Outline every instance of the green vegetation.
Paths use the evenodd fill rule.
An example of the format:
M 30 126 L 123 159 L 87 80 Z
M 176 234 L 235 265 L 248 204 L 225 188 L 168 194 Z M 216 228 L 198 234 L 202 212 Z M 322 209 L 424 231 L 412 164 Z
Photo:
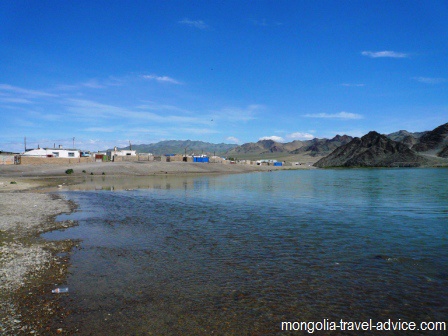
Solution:
M 86 170 L 82 170 L 82 173 L 86 173 Z
M 67 174 L 73 174 L 74 172 L 74 170 L 72 169 L 68 169 L 64 172 Z
M 10 184 L 17 184 L 17 182 L 15 181 L 11 181 Z

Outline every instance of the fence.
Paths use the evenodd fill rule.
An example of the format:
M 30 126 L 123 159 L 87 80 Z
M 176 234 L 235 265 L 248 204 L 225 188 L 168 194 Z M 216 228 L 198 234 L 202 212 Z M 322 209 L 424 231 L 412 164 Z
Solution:
M 25 165 L 37 165 L 46 164 L 63 165 L 68 164 L 85 163 L 94 162 L 94 159 L 91 157 L 68 158 L 41 157 L 25 156 L 24 156 L 20 156 L 20 157 L 17 163 Z
M 13 165 L 15 163 L 14 156 L 15 155 L 0 155 L 0 165 Z

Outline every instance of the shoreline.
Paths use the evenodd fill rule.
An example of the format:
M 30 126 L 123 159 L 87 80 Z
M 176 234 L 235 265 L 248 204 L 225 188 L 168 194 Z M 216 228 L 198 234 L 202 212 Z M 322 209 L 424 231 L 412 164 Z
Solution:
M 37 193 L 27 188 L 29 184 L 19 182 L 14 190 L 1 193 L 0 203 L 2 211 L 0 219 L 0 276 L 2 280 L 0 284 L 0 332 L 6 335 L 56 333 L 58 328 L 53 327 L 54 321 L 64 316 L 65 312 L 60 308 L 58 296 L 50 292 L 53 288 L 65 282 L 69 261 L 69 253 L 78 242 L 68 240 L 58 241 L 47 241 L 40 237 L 42 233 L 54 230 L 66 228 L 76 225 L 73 221 L 56 222 L 56 218 L 59 214 L 73 212 L 76 207 L 74 203 L 63 199 L 58 195 L 47 193 Z
M 125 163 L 121 164 L 111 163 L 95 163 L 63 166 L 3 166 L 0 170 L 0 207 L 2 211 L 0 218 L 0 276 L 3 280 L 0 284 L 0 333 L 7 335 L 28 334 L 70 334 L 75 331 L 62 329 L 64 318 L 70 314 L 60 303 L 61 294 L 52 294 L 51 290 L 65 283 L 70 262 L 70 252 L 78 246 L 78 242 L 70 240 L 50 241 L 41 238 L 41 233 L 68 228 L 78 224 L 73 221 L 56 221 L 57 215 L 74 212 L 77 205 L 54 193 L 60 185 L 70 186 L 82 184 L 86 177 L 96 180 L 100 177 L 104 180 L 103 170 L 110 180 L 156 176 L 171 179 L 177 177 L 275 171 L 286 167 L 261 166 L 173 163 Z M 65 174 L 65 170 L 71 168 L 76 172 L 71 175 Z M 91 170 L 94 175 L 87 174 L 87 168 Z M 285 169 L 295 169 L 294 166 Z

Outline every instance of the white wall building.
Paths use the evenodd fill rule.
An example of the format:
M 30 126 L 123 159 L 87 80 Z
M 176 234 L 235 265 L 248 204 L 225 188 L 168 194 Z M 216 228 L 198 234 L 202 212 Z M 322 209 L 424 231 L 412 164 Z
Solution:
M 36 149 L 28 150 L 20 155 L 24 156 L 43 157 L 71 158 L 79 158 L 80 156 L 80 151 L 76 149 L 48 148 L 40 148 Z
M 108 151 L 107 154 L 111 160 L 112 160 L 114 156 L 136 156 L 136 151 L 134 150 L 118 150 L 117 147 L 114 147 L 114 150 Z

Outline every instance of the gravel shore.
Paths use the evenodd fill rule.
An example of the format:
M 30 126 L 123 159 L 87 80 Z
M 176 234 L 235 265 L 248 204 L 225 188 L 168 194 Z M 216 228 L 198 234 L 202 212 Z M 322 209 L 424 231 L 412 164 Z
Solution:
M 59 186 L 76 184 L 87 176 L 108 176 L 124 180 L 128 177 L 149 176 L 157 175 L 170 176 L 241 173 L 286 169 L 309 168 L 307 167 L 287 167 L 259 166 L 236 164 L 215 164 L 172 162 L 129 162 L 109 163 L 90 163 L 66 165 L 24 165 L 0 166 L 0 335 L 56 334 L 70 334 L 74 331 L 60 329 L 61 321 L 70 313 L 62 308 L 58 300 L 60 295 L 50 293 L 52 289 L 63 284 L 66 278 L 69 261 L 70 252 L 78 243 L 74 241 L 53 242 L 42 239 L 39 235 L 44 232 L 70 227 L 77 224 L 71 221 L 56 222 L 55 218 L 58 214 L 72 212 L 76 206 L 65 200 L 55 193 L 47 193 Z M 66 169 L 73 169 L 73 174 L 67 175 Z
M 265 171 L 291 169 L 310 169 L 315 168 L 307 165 L 295 166 L 263 166 L 243 164 L 200 163 L 174 162 L 153 162 L 144 161 L 140 162 L 97 162 L 73 164 L 56 165 L 52 164 L 32 165 L 20 165 L 0 166 L 0 177 L 16 178 L 19 177 L 29 177 L 33 178 L 40 177 L 67 177 L 65 171 L 72 168 L 74 172 L 69 176 L 79 176 L 87 174 L 100 175 L 104 174 L 108 175 L 125 176 L 147 176 L 161 174 L 172 174 L 176 175 L 189 174 L 218 174 L 241 173 L 260 171 Z
M 53 324 L 61 312 L 58 303 L 58 297 L 51 294 L 51 289 L 64 282 L 69 258 L 58 254 L 71 250 L 76 243 L 71 241 L 52 242 L 41 239 L 39 233 L 75 225 L 72 221 L 55 222 L 56 215 L 70 212 L 74 209 L 74 205 L 56 195 L 45 193 L 39 193 L 27 191 L 38 186 L 38 182 L 16 181 L 10 181 L 10 179 L 0 178 L 0 314 L 0 335 L 45 334 L 57 333 L 57 329 Z

